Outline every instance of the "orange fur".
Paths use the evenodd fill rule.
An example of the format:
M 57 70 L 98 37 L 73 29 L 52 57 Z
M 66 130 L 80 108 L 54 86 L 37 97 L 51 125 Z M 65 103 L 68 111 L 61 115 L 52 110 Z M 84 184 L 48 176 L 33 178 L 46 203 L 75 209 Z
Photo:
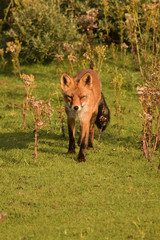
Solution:
M 78 143 L 80 145 L 80 149 L 78 157 L 78 162 L 85 161 L 85 153 L 88 140 L 88 147 L 93 147 L 94 129 L 94 125 L 98 111 L 98 108 L 101 97 L 101 83 L 99 78 L 96 72 L 90 69 L 86 69 L 79 72 L 73 79 L 65 73 L 61 77 L 61 87 L 64 98 L 65 104 L 65 109 L 68 119 L 69 141 L 69 146 L 68 153 L 75 153 L 75 121 L 77 117 L 80 123 L 80 135 Z M 89 126 L 90 123 L 90 128 Z

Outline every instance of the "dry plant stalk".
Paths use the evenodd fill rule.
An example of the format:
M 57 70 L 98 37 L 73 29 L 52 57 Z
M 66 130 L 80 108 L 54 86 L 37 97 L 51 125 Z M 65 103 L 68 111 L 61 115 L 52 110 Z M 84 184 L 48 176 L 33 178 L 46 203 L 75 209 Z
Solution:
M 160 32 L 159 28 L 160 16 L 160 1 L 154 0 L 152 1 L 148 0 L 142 4 L 140 0 L 131 0 L 133 1 L 128 1 L 126 19 L 126 27 L 127 25 L 129 39 L 131 43 L 132 49 L 135 48 L 137 52 L 137 56 L 141 75 L 144 85 L 137 88 L 139 98 L 142 108 L 144 116 L 140 115 L 143 121 L 143 151 L 145 156 L 147 160 L 152 162 L 154 169 L 157 170 L 153 158 L 160 144 L 160 85 L 159 44 Z M 160 162 L 158 168 L 160 171 Z
M 129 39 L 131 43 L 131 52 L 133 53 L 134 59 L 135 57 L 134 49 L 136 49 L 138 60 L 141 76 L 144 82 L 145 82 L 146 79 L 149 79 L 151 72 L 150 74 L 150 69 L 149 67 L 151 62 L 152 69 L 158 65 L 159 47 L 159 39 L 160 33 L 159 29 L 160 15 L 160 1 L 153 0 L 153 2 L 149 1 L 147 1 L 141 5 L 140 5 L 141 1 L 137 0 L 132 0 L 134 1 L 128 1 L 129 4 L 127 5 L 126 10 L 129 12 L 125 14 L 126 20 L 126 25 L 128 32 Z M 140 6 L 141 6 L 141 17 L 139 17 L 139 12 Z
M 34 76 L 31 74 L 30 76 L 23 73 L 23 74 L 20 75 L 20 77 L 23 81 L 25 89 L 26 94 L 25 101 L 23 108 L 23 129 L 25 129 L 26 120 L 28 108 L 29 100 L 31 97 L 32 92 L 34 87 L 36 86 L 34 80 Z
M 63 62 L 64 55 L 62 54 L 57 54 L 55 55 L 56 63 L 56 77 L 58 74 L 59 67 L 61 62 Z
M 143 117 L 141 114 L 140 117 L 142 118 L 143 122 L 143 151 L 145 156 L 148 161 L 151 161 L 153 166 L 155 170 L 157 170 L 153 159 L 155 152 L 160 146 L 160 86 L 158 87 L 154 86 L 153 87 L 151 83 L 146 83 L 144 87 L 140 86 L 141 87 L 137 87 L 138 97 L 139 95 L 139 100 L 141 104 L 143 112 Z M 159 164 L 158 168 L 160 171 L 160 161 Z
M 37 100 L 33 99 L 35 98 L 33 97 L 29 100 L 31 108 L 31 109 L 33 113 L 34 127 L 35 127 L 34 131 L 35 135 L 35 143 L 34 160 L 35 164 L 37 161 L 38 142 L 38 129 L 40 129 L 44 128 L 48 120 L 50 120 L 53 113 L 53 108 L 52 108 L 50 103 L 46 103 L 46 101 L 42 100 L 37 101 Z
M 114 43 L 111 43 L 110 49 L 111 53 L 113 59 L 115 64 L 117 64 L 118 60 L 118 45 Z
M 65 119 L 64 115 L 65 109 L 63 105 L 62 104 L 60 97 L 61 95 L 59 91 L 56 91 L 55 94 L 57 97 L 58 104 L 57 109 L 58 114 L 59 116 L 59 120 L 61 124 L 61 128 L 63 137 L 65 137 L 64 122 L 64 117 Z M 58 83 L 57 85 L 57 89 L 60 89 L 60 87 Z
M 123 127 L 121 122 L 123 118 L 123 114 L 122 116 L 123 111 L 123 107 L 121 103 L 122 98 L 124 95 L 124 90 L 122 90 L 122 86 L 124 78 L 123 78 L 122 74 L 119 74 L 113 78 L 113 83 L 115 99 L 115 111 L 116 111 L 115 115 L 117 120 L 118 136 L 118 137 L 120 141 L 120 136 L 122 128 Z
M 75 50 L 73 45 L 68 43 L 64 43 L 63 45 L 65 50 L 67 54 L 67 59 L 69 63 L 69 65 L 71 69 L 71 73 L 73 76 L 74 72 L 74 68 L 75 64 L 77 61 L 77 57 L 75 56 L 76 54 L 74 53 L 74 49 Z
M 64 123 L 64 111 L 65 113 L 64 107 L 60 106 L 57 106 L 57 111 L 59 115 L 59 120 L 61 124 L 62 134 L 64 138 L 65 136 Z

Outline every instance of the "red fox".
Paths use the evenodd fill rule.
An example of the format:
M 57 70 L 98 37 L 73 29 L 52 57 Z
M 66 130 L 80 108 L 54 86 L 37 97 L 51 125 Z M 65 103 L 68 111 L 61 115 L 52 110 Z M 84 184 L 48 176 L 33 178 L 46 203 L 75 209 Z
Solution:
M 68 153 L 71 154 L 75 153 L 75 121 L 77 117 L 80 123 L 80 134 L 78 142 L 80 148 L 78 156 L 78 162 L 85 162 L 85 153 L 87 145 L 88 140 L 88 147 L 93 149 L 94 127 L 95 122 L 97 127 L 103 131 L 109 123 L 110 117 L 110 112 L 108 108 L 102 93 L 101 92 L 101 83 L 97 73 L 90 69 L 85 69 L 87 70 L 82 70 L 78 73 L 74 79 L 73 79 L 65 73 L 62 74 L 61 79 L 61 87 L 64 98 L 65 104 L 65 109 L 67 116 L 68 127 L 69 137 L 69 144 Z

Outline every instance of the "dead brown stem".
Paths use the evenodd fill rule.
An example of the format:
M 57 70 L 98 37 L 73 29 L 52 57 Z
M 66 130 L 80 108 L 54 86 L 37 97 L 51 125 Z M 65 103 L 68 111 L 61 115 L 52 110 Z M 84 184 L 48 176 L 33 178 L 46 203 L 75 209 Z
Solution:
M 38 139 L 37 127 L 37 123 L 35 123 L 35 148 L 34 161 L 36 164 L 37 160 L 37 155 L 38 145 L 38 141 L 37 137 Z

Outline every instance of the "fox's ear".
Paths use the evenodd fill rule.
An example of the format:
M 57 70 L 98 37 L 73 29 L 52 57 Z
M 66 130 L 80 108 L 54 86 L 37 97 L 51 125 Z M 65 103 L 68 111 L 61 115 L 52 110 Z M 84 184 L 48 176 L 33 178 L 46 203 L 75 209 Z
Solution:
M 80 80 L 80 84 L 83 84 L 83 86 L 88 88 L 91 89 L 92 87 L 92 75 L 89 73 L 85 73 L 84 75 Z
M 61 88 L 64 92 L 65 91 L 70 88 L 73 84 L 73 82 L 72 78 L 65 73 L 63 73 L 61 77 Z

